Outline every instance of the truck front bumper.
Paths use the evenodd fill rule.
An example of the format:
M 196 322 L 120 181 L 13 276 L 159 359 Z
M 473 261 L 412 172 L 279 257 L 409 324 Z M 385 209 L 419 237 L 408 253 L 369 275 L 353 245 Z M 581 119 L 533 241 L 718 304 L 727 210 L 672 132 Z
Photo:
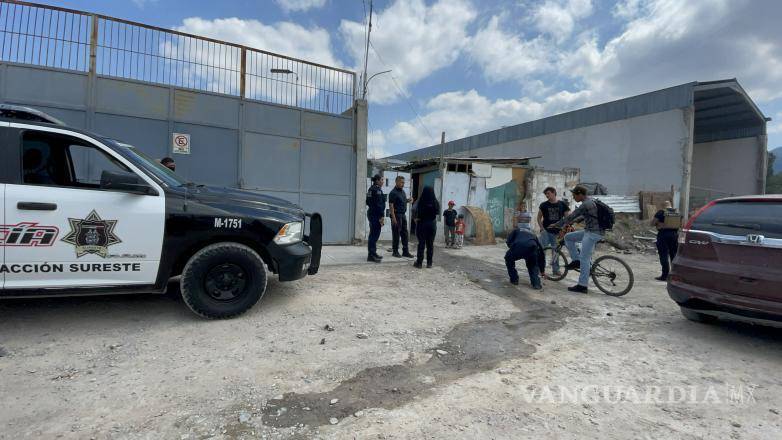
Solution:
M 306 214 L 309 220 L 309 234 L 305 236 L 303 241 L 295 244 L 283 246 L 273 245 L 269 246 L 269 251 L 274 262 L 280 281 L 293 281 L 303 278 L 308 275 L 314 275 L 318 272 L 320 263 L 322 246 L 322 218 L 319 213 Z

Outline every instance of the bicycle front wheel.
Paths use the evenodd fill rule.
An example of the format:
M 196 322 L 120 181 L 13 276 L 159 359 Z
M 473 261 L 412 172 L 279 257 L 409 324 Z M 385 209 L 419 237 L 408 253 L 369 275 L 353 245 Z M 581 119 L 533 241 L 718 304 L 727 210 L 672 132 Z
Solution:
M 557 249 L 554 253 L 553 258 L 556 258 L 558 265 L 559 271 L 557 275 L 552 270 L 547 276 L 548 279 L 552 281 L 559 281 L 565 278 L 568 272 L 567 266 L 568 264 L 568 260 L 564 253 L 562 249 Z
M 618 257 L 607 255 L 597 258 L 592 265 L 591 272 L 591 278 L 600 291 L 611 296 L 622 296 L 628 293 L 632 289 L 634 282 L 634 275 L 628 264 Z

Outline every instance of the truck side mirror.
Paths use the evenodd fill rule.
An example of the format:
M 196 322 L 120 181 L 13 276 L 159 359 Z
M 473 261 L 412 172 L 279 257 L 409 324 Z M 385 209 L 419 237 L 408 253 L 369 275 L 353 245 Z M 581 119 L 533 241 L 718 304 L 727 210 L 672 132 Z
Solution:
M 134 173 L 121 171 L 115 172 L 104 170 L 101 175 L 100 188 L 108 190 L 128 192 L 129 193 L 145 195 L 156 195 L 156 191 Z

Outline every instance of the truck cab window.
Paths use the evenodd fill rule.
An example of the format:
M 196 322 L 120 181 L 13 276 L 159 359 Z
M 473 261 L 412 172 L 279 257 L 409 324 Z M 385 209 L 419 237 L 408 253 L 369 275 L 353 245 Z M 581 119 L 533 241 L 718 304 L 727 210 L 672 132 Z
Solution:
M 24 133 L 22 147 L 22 172 L 23 182 L 27 184 L 96 189 L 100 187 L 101 174 L 105 171 L 115 172 L 119 171 L 130 172 L 126 166 L 101 150 L 78 139 L 67 136 L 32 131 Z

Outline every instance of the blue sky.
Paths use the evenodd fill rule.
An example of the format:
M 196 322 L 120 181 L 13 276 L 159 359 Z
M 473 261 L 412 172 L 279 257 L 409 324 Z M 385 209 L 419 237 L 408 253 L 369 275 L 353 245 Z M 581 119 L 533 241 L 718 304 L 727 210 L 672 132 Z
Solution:
M 778 0 L 394 0 L 376 0 L 369 73 L 392 69 L 392 74 L 376 77 L 370 85 L 370 153 L 379 157 L 437 143 L 442 130 L 453 139 L 659 88 L 698 80 L 703 81 L 736 77 L 767 116 L 774 119 L 769 125 L 769 148 L 782 146 L 782 6 Z M 365 9 L 363 0 L 135 0 L 129 1 L 77 0 L 42 2 L 89 11 L 222 39 L 305 59 L 356 70 L 362 65 Z

